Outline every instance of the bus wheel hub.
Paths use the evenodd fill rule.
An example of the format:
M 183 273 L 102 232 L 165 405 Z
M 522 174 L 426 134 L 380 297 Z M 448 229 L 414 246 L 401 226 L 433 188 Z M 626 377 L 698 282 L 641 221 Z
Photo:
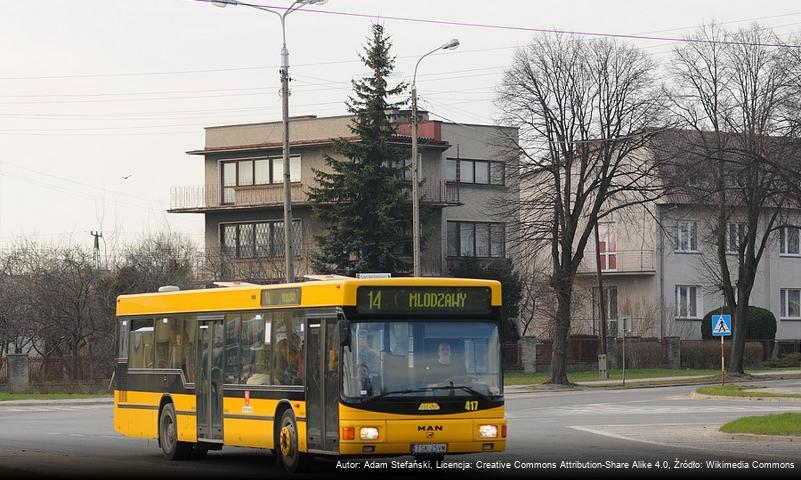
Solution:
M 284 456 L 289 456 L 293 454 L 292 435 L 291 429 L 288 425 L 281 428 L 280 437 L 280 445 L 281 451 Z

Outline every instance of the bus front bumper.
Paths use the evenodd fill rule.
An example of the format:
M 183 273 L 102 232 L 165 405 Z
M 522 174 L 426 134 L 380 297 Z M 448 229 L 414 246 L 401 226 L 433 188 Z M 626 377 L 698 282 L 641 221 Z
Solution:
M 462 453 L 499 452 L 505 450 L 506 440 L 506 422 L 504 418 L 438 419 L 425 417 L 414 420 L 390 420 L 370 421 L 344 420 L 340 421 L 340 453 L 346 455 L 400 455 L 432 453 Z M 365 438 L 361 435 L 364 430 L 378 435 L 374 438 Z M 494 436 L 486 435 L 495 432 Z

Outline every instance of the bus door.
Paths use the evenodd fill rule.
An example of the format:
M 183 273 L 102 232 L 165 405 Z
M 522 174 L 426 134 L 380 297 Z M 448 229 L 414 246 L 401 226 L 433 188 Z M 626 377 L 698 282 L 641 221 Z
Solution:
M 197 364 L 199 368 L 197 378 L 196 389 L 197 411 L 197 436 L 200 441 L 220 443 L 223 441 L 223 373 L 224 333 L 222 316 L 201 316 L 198 320 L 199 329 L 198 338 L 198 355 Z
M 309 312 L 307 319 L 306 377 L 307 446 L 311 453 L 339 453 L 338 428 L 339 382 L 339 346 L 337 323 L 337 311 Z

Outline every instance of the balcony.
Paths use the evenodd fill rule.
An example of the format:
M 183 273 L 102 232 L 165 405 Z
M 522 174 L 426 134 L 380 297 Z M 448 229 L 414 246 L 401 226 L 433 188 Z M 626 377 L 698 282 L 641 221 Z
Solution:
M 283 206 L 284 196 L 282 184 L 268 184 L 270 185 L 226 187 L 222 188 L 218 185 L 204 185 L 171 187 L 169 213 L 202 213 L 207 211 L 275 207 Z M 459 205 L 459 192 L 458 185 L 444 182 L 425 182 L 420 185 L 419 192 L 423 202 L 435 207 L 441 207 Z M 297 182 L 291 184 L 291 200 L 293 204 L 308 204 L 307 190 L 309 186 L 304 183 Z
M 602 273 L 605 275 L 610 274 L 614 275 L 637 274 L 642 274 L 651 275 L 655 274 L 655 252 L 652 250 L 625 250 L 612 253 L 602 253 Z M 597 274 L 596 252 L 594 250 L 587 250 L 577 272 L 579 274 Z M 607 261 L 603 261 L 605 256 Z
M 228 187 L 222 188 L 216 185 L 183 186 L 171 187 L 170 196 L 170 213 L 197 213 L 212 210 L 220 210 L 263 207 L 278 207 L 283 205 L 284 197 L 283 184 L 268 184 L 270 185 Z M 291 201 L 300 204 L 307 202 L 306 185 L 302 183 L 291 183 Z

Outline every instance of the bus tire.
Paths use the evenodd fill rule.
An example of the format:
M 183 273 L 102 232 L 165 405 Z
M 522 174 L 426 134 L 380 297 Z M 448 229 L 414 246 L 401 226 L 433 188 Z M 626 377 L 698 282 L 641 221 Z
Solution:
M 296 419 L 292 409 L 288 408 L 282 412 L 279 425 L 276 442 L 276 453 L 278 460 L 283 468 L 287 472 L 292 473 L 304 470 L 308 463 L 308 455 L 299 451 L 298 431 Z
M 184 460 L 190 457 L 192 450 L 192 443 L 179 441 L 177 439 L 177 418 L 174 407 L 172 403 L 167 403 L 164 406 L 159 417 L 159 429 L 158 427 L 159 441 L 163 455 L 168 460 Z

